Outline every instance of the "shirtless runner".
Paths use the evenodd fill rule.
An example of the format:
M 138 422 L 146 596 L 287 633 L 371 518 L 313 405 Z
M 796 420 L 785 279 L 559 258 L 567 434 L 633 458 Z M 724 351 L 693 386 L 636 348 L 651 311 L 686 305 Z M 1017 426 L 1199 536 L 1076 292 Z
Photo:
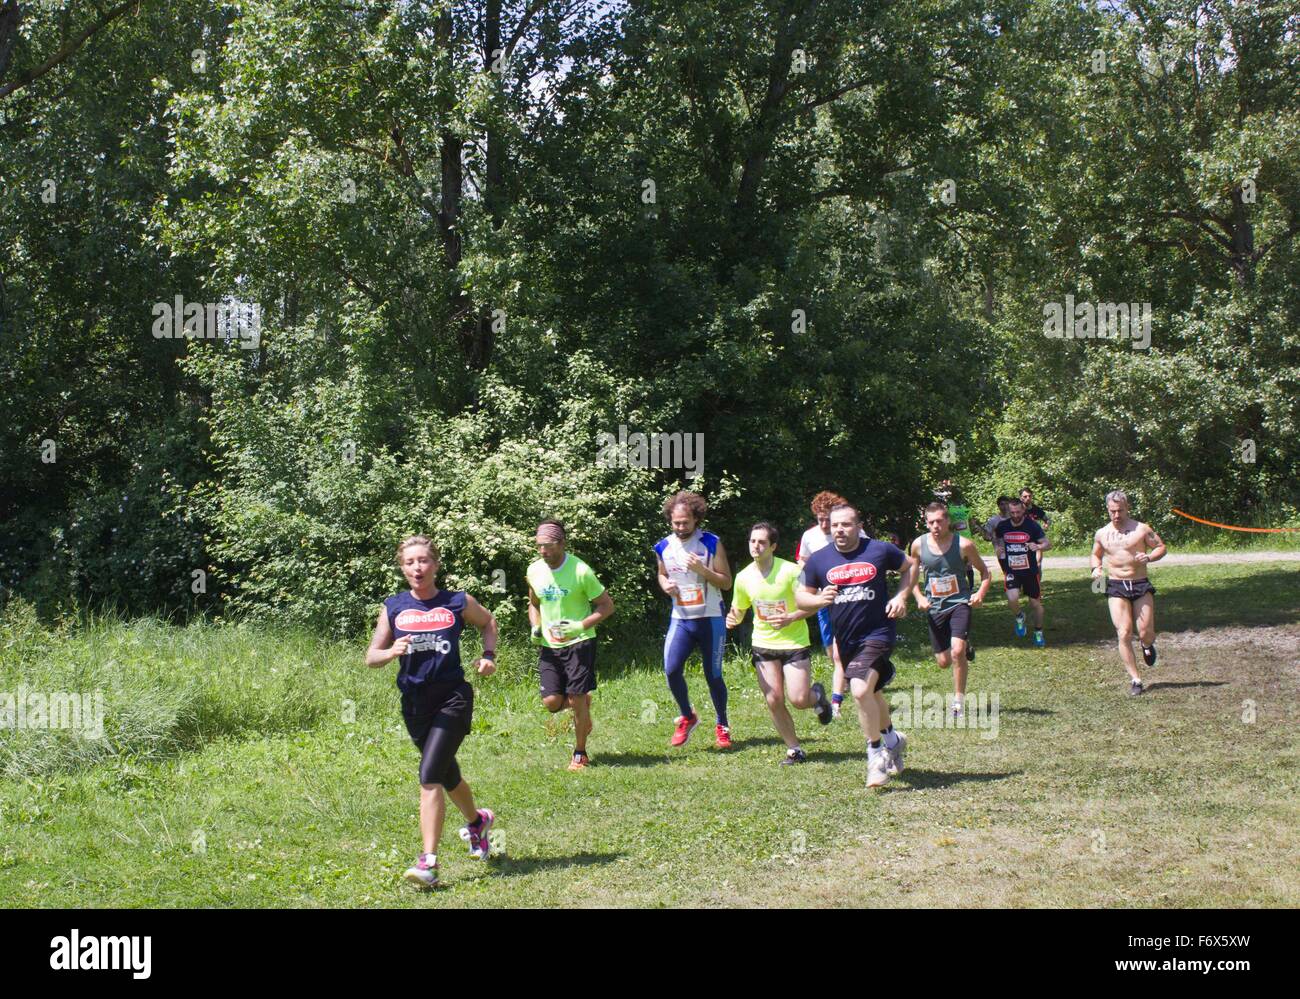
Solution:
M 1155 645 L 1154 598 L 1156 591 L 1147 576 L 1147 564 L 1157 561 L 1166 554 L 1166 546 L 1154 530 L 1130 516 L 1129 500 L 1123 491 L 1115 490 L 1106 495 L 1106 503 L 1110 522 L 1096 532 L 1091 559 L 1093 578 L 1103 575 L 1103 554 L 1106 558 L 1109 577 L 1106 588 L 1111 617 L 1116 629 L 1120 654 L 1131 679 L 1130 694 L 1136 696 L 1144 692 L 1131 645 L 1136 627 L 1145 664 L 1153 667 L 1157 660 Z

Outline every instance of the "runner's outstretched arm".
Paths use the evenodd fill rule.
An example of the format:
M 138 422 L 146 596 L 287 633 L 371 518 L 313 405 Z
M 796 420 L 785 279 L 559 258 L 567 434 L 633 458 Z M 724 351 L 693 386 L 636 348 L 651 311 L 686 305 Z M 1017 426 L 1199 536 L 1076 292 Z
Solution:
M 919 560 L 909 555 L 905 555 L 905 561 L 901 569 L 900 583 L 894 598 L 890 601 L 886 612 L 888 616 L 898 618 L 905 617 L 907 612 L 908 595 L 915 583 L 918 576 Z
M 615 611 L 615 605 L 607 590 L 600 594 L 592 603 L 593 612 L 583 619 L 581 623 L 584 630 L 592 628 L 611 617 Z
M 394 642 L 386 611 L 381 608 L 374 633 L 365 657 L 367 667 L 378 668 L 409 652 L 410 637 L 403 637 Z
M 678 587 L 676 583 L 671 580 L 665 565 L 661 557 L 656 556 L 658 578 L 658 582 L 661 589 L 665 594 L 671 597 L 675 597 L 678 591 Z
M 813 587 L 801 584 L 795 591 L 796 604 L 800 610 L 809 610 L 815 612 L 833 603 L 837 588 L 832 583 L 819 592 Z
M 528 595 L 527 614 L 531 628 L 536 636 L 541 624 L 540 602 L 530 583 L 528 586 Z
M 924 610 L 928 610 L 928 601 L 920 587 L 918 574 L 918 581 L 912 586 L 912 592 L 919 609 Z M 920 548 L 924 535 L 914 540 L 909 550 L 909 554 L 919 560 L 920 552 Z
M 1153 546 L 1151 551 L 1147 554 L 1146 561 L 1151 562 L 1157 561 L 1162 558 L 1167 552 L 1167 547 L 1157 533 L 1148 526 L 1145 542 Z
M 992 580 L 992 575 L 973 541 L 963 537 L 962 542 L 962 555 L 966 564 L 977 570 L 982 578 L 979 590 L 971 596 L 970 605 L 976 607 L 980 606 L 984 600 Z
M 1103 562 L 1104 550 L 1099 538 L 1100 530 L 1094 537 L 1094 543 L 1090 559 L 1092 574 L 1095 577 L 1102 572 Z
M 720 590 L 731 590 L 733 580 L 724 544 L 719 540 L 713 569 L 703 568 L 703 574 Z
M 495 670 L 495 663 L 487 653 L 495 654 L 498 638 L 498 626 L 494 616 L 471 596 L 466 593 L 463 619 L 480 631 L 485 655 L 475 663 L 476 672 L 483 676 L 491 675 Z

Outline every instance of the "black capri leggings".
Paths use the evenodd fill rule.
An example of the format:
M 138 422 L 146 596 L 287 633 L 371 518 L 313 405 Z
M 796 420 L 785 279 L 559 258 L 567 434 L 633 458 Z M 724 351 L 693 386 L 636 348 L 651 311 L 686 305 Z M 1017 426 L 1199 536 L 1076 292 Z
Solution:
M 419 780 L 422 785 L 439 784 L 449 791 L 457 788 L 463 779 L 454 755 L 469 731 L 472 719 L 473 689 L 465 680 L 436 687 L 414 694 L 403 693 L 403 717 L 412 741 L 421 752 Z

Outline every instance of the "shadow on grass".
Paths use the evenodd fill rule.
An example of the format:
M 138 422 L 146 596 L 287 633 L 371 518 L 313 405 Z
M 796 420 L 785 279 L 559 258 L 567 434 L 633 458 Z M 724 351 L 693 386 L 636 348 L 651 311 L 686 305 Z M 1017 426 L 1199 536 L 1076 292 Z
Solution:
M 785 747 L 785 743 L 779 738 L 775 736 L 771 736 L 759 737 L 755 736 L 742 739 L 733 739 L 732 744 L 733 749 L 741 749 L 752 746 L 778 746 Z
M 517 876 L 524 876 L 548 870 L 598 866 L 608 864 L 620 859 L 624 855 L 620 853 L 582 853 L 569 856 L 526 858 L 517 858 L 506 855 L 494 862 L 493 872 L 498 876 L 510 877 Z
M 830 763 L 850 761 L 859 761 L 865 769 L 867 757 L 865 748 L 855 751 L 831 751 L 825 752 L 819 751 L 814 747 L 805 747 L 809 763 Z
M 1024 774 L 1021 770 L 1002 773 L 978 773 L 956 772 L 948 773 L 935 771 L 907 769 L 898 779 L 906 790 L 920 790 L 953 786 L 958 784 L 970 782 L 985 783 L 1004 780 Z
M 1145 687 L 1145 692 L 1149 693 L 1156 690 L 1166 688 L 1172 689 L 1183 688 L 1195 688 L 1218 687 L 1227 685 L 1227 681 L 1190 681 L 1186 682 L 1161 682 L 1150 684 Z
M 1000 714 L 1006 715 L 1054 716 L 1056 712 L 1046 709 L 1027 707 L 1021 707 L 1017 708 L 1000 708 Z
M 633 752 L 611 753 L 603 753 L 593 752 L 592 761 L 593 769 L 601 767 L 646 767 L 667 765 L 672 761 L 667 751 L 658 754 Z

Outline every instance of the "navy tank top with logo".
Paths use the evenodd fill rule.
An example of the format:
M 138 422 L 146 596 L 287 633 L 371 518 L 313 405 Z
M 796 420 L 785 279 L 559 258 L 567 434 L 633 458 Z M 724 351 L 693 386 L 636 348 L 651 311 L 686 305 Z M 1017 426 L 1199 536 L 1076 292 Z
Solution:
M 464 679 L 459 643 L 464 624 L 463 614 L 467 595 L 462 591 L 439 590 L 428 600 L 417 599 L 409 590 L 385 599 L 384 604 L 394 638 L 411 637 L 410 652 L 401 657 L 396 686 L 404 692 L 412 692 L 431 684 L 449 683 Z

